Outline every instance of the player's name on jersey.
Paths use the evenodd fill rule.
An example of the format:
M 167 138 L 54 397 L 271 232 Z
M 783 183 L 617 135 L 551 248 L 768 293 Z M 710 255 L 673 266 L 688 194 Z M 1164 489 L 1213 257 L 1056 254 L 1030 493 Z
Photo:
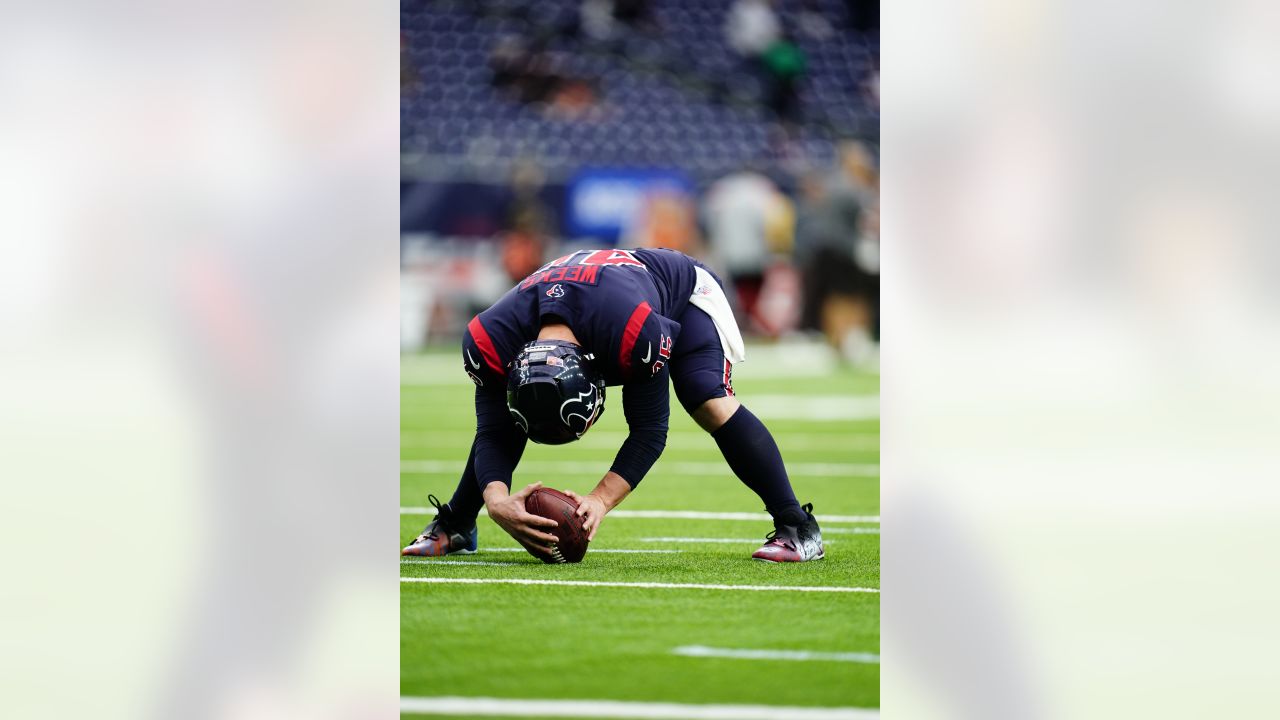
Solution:
M 636 258 L 631 251 L 617 249 L 590 251 L 586 250 L 574 252 L 552 261 L 533 273 L 520 284 L 521 292 L 536 284 L 546 282 L 572 282 L 593 285 L 597 283 L 599 268 L 605 266 L 626 266 L 647 270 L 646 266 Z
M 567 282 L 593 285 L 597 283 L 600 266 L 596 265 L 573 265 L 575 266 L 560 267 L 535 273 L 526 278 L 520 285 L 520 290 L 525 290 L 536 284 L 544 282 Z

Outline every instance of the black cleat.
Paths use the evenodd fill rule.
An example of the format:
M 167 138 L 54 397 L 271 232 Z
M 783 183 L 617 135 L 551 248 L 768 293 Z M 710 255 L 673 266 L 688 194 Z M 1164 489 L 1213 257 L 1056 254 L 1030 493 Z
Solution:
M 471 554 L 476 552 L 478 545 L 478 529 L 473 525 L 469 531 L 463 532 L 457 530 L 452 522 L 452 510 L 447 503 L 442 506 L 434 495 L 428 495 L 429 502 L 437 509 L 437 516 L 411 544 L 402 549 L 402 556 L 440 556 L 458 554 Z
M 812 513 L 813 506 L 811 502 L 802 507 L 807 519 L 802 525 L 797 526 L 774 523 L 776 528 L 767 535 L 765 544 L 752 555 L 753 559 L 768 562 L 802 562 L 821 559 L 825 556 L 820 528 Z

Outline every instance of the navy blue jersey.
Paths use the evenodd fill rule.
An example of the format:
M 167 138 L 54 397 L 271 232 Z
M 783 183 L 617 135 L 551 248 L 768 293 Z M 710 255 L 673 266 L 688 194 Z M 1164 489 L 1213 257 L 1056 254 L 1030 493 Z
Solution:
M 483 385 L 487 374 L 494 383 L 506 377 L 506 366 L 524 344 L 535 339 L 543 324 L 558 320 L 569 326 L 586 352 L 593 354 L 595 363 L 610 386 L 647 380 L 659 374 L 669 359 L 680 332 L 679 318 L 685 311 L 695 283 L 695 260 L 678 252 L 664 249 L 610 250 L 582 250 L 557 259 L 539 269 L 506 293 L 499 301 L 472 320 L 468 328 L 477 350 L 467 358 L 472 365 L 472 378 Z
M 509 418 L 505 402 L 507 366 L 525 344 L 536 338 L 544 322 L 562 322 L 570 327 L 586 353 L 591 353 L 608 385 L 623 385 L 622 404 L 629 431 L 610 469 L 635 487 L 664 450 L 669 416 L 669 365 L 681 332 L 680 319 L 688 307 L 696 279 L 695 260 L 678 252 L 658 249 L 578 251 L 552 261 L 512 288 L 498 302 L 472 319 L 462 340 L 465 370 L 476 385 L 476 437 L 466 471 L 481 488 L 497 480 L 509 485 L 527 439 Z

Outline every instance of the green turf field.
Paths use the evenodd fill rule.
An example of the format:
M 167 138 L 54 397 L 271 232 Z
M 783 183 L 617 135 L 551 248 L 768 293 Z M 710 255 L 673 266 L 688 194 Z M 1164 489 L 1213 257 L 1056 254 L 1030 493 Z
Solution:
M 878 376 L 839 370 L 823 377 L 753 376 L 751 362 L 735 369 L 735 389 L 776 434 L 800 501 L 812 501 L 822 525 L 827 546 L 824 561 L 777 566 L 749 560 L 771 526 L 756 497 L 731 474 L 714 444 L 674 402 L 667 451 L 639 487 L 604 523 L 582 564 L 544 566 L 482 515 L 479 554 L 446 558 L 404 558 L 401 562 L 401 693 L 404 698 L 466 697 L 870 708 L 879 707 L 879 464 Z M 406 356 L 402 362 L 401 451 L 401 544 L 407 544 L 429 522 L 427 494 L 448 501 L 467 455 L 474 426 L 473 389 L 451 353 Z M 536 481 L 586 494 L 607 469 L 625 433 L 619 388 L 609 388 L 606 413 L 581 442 L 555 448 L 530 444 L 515 478 L 516 487 Z M 439 582 L 453 579 L 728 585 L 735 588 L 653 587 Z M 760 514 L 758 519 L 684 519 L 661 516 L 666 511 Z M 767 657 L 723 657 L 726 651 L 759 651 Z M 658 517 L 625 516 L 636 511 L 659 511 Z M 796 652 L 782 660 L 775 651 Z M 751 590 L 740 586 L 790 588 Z

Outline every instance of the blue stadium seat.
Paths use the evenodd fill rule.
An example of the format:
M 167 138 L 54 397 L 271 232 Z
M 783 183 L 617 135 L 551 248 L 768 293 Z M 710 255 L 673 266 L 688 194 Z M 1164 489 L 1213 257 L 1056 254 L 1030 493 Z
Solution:
M 658 30 L 639 30 L 617 23 L 615 41 L 597 44 L 563 31 L 575 22 L 580 0 L 488 0 L 484 3 L 401 1 L 402 36 L 409 61 L 416 66 L 418 83 L 402 98 L 401 126 L 404 148 L 450 156 L 446 164 L 466 164 L 471 149 L 465 139 L 482 132 L 496 138 L 493 148 L 500 155 L 536 153 L 563 167 L 583 163 L 682 164 L 700 175 L 732 169 L 768 153 L 776 122 L 762 104 L 765 94 L 758 75 L 724 42 L 724 24 L 732 0 L 689 3 L 684 0 L 653 0 L 652 9 Z M 862 91 L 866 77 L 878 62 L 879 34 L 856 35 L 840 31 L 823 42 L 797 35 L 807 58 L 808 76 L 799 84 L 805 122 L 791 130 L 795 146 L 813 160 L 833 157 L 835 140 L 843 133 L 875 128 L 877 111 Z M 494 88 L 488 56 L 503 38 L 515 36 L 546 51 L 554 73 L 591 80 L 615 116 L 604 123 L 546 119 L 542 107 L 516 104 Z M 814 0 L 809 7 L 818 9 L 835 28 L 843 27 L 846 10 L 842 0 Z M 785 27 L 795 30 L 800 6 L 786 2 L 777 9 Z M 714 104 L 719 87 L 727 91 L 730 105 Z

